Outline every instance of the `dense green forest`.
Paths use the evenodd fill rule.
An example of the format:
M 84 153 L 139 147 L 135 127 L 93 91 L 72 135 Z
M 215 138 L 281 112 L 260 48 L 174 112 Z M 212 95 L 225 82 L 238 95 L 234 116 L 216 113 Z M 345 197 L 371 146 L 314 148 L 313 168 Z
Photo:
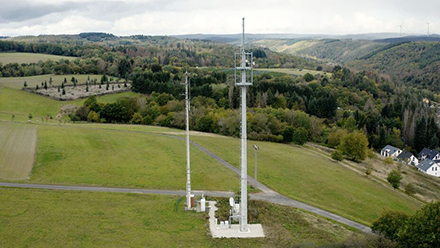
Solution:
M 338 148 L 342 139 L 351 132 L 359 131 L 365 135 L 371 148 L 378 150 L 389 144 L 415 152 L 425 147 L 439 148 L 440 132 L 436 123 L 436 113 L 426 101 L 435 97 L 432 93 L 411 88 L 401 88 L 373 73 L 360 72 L 356 73 L 338 66 L 333 69 L 333 78 L 307 76 L 296 78 L 287 75 L 267 74 L 255 75 L 254 84 L 248 91 L 248 109 L 249 139 L 301 144 L 311 141 Z M 184 103 L 182 98 L 183 86 L 181 85 L 183 74 L 181 69 L 166 70 L 159 65 L 154 65 L 150 68 L 135 68 L 131 78 L 133 91 L 145 94 L 143 97 L 121 98 L 117 103 L 104 105 L 98 103 L 93 97 L 71 116 L 72 120 L 117 123 L 151 124 L 184 129 Z M 192 103 L 191 116 L 191 125 L 194 130 L 221 134 L 238 137 L 240 129 L 239 106 L 239 89 L 233 85 L 233 77 L 224 70 L 209 70 L 190 68 L 190 75 Z

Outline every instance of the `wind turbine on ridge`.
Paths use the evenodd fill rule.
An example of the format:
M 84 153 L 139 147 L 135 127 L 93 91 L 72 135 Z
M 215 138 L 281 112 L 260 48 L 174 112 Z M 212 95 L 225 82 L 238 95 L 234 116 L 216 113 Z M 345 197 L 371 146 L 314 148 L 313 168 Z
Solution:
M 430 34 L 429 30 L 430 26 L 430 23 L 432 22 L 426 22 L 427 26 L 427 35 L 429 38 Z
M 399 25 L 396 27 L 400 27 L 400 35 L 402 38 L 403 24 L 403 23 Z

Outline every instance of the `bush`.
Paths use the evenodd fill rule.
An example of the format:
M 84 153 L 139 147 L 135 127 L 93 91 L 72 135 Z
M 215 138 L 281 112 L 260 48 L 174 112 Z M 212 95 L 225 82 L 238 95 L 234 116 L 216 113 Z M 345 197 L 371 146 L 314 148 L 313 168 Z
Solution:
M 308 73 L 307 73 L 303 76 L 306 82 L 311 82 L 314 78 L 314 76 L 312 74 Z
M 368 144 L 368 140 L 364 133 L 358 132 L 354 132 L 347 135 L 342 138 L 339 146 L 338 146 L 340 150 L 352 160 L 356 162 L 362 161 L 366 158 L 367 154 Z
M 292 126 L 288 126 L 283 132 L 282 134 L 283 138 L 283 141 L 286 143 L 291 143 L 293 138 L 293 135 L 295 130 Z
M 88 107 L 80 106 L 82 107 L 80 107 L 76 110 L 75 115 L 77 115 L 82 121 L 86 121 L 88 118 L 89 111 Z
M 377 157 L 377 156 L 373 149 L 371 148 L 372 149 L 368 149 L 367 152 L 367 157 L 371 159 L 376 159 Z
M 410 183 L 406 185 L 405 188 L 405 193 L 409 195 L 414 195 L 416 192 L 417 194 L 416 189 L 413 183 Z
M 391 240 L 397 240 L 398 238 L 398 229 L 405 225 L 408 219 L 408 217 L 406 214 L 399 212 L 392 211 L 388 211 L 383 214 L 382 215 L 379 219 L 380 220 L 375 221 L 372 226 L 372 230 L 374 233 L 383 234 L 383 235 Z
M 366 169 L 366 174 L 367 176 L 371 175 L 373 167 L 372 165 L 368 165 Z
M 396 189 L 399 188 L 400 184 L 401 179 L 402 181 L 402 177 L 400 173 L 401 172 L 395 171 L 397 170 L 392 170 L 388 175 L 387 179 L 390 184 Z
M 130 123 L 135 124 L 141 124 L 143 123 L 143 119 L 142 115 L 138 112 L 134 114 L 133 115 L 133 116 L 131 120 L 130 119 Z
M 72 122 L 74 122 L 74 123 L 78 121 L 81 121 L 80 117 L 74 114 L 69 114 L 69 116 Z
M 332 159 L 336 160 L 337 161 L 342 161 L 343 159 L 343 153 L 341 151 L 337 150 L 335 150 L 331 155 Z
M 99 123 L 100 121 L 99 115 L 94 111 L 92 111 L 94 110 L 90 111 L 87 117 L 87 119 L 90 123 L 91 122 Z
M 408 216 L 402 213 L 396 212 L 388 212 L 382 215 L 379 220 L 373 223 L 372 232 L 382 234 L 386 237 L 397 242 L 402 247 L 440 247 L 440 237 L 439 233 L 440 227 L 440 201 L 436 201 L 438 202 L 426 204 L 422 209 L 418 211 L 412 216 Z
M 392 158 L 391 157 L 386 157 L 388 158 L 385 158 L 384 162 L 386 163 L 384 164 L 391 165 L 394 163 L 394 162 Z
M 304 127 L 300 127 L 296 129 L 295 128 L 292 139 L 293 143 L 300 145 L 304 145 L 308 140 L 308 136 L 309 136 L 308 132 Z
M 348 131 L 344 129 L 339 129 L 335 131 L 330 133 L 327 138 L 327 143 L 330 147 L 334 148 L 338 146 L 340 143 L 341 139 L 347 135 L 348 135 Z

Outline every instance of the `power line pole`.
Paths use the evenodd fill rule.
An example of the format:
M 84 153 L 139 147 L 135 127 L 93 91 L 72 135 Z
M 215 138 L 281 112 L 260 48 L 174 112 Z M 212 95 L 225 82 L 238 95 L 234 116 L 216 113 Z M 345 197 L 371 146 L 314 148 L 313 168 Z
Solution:
M 240 53 L 235 53 L 235 85 L 241 87 L 241 187 L 240 210 L 240 232 L 248 232 L 249 230 L 247 226 L 248 222 L 247 203 L 247 123 L 246 116 L 247 118 L 246 97 L 246 90 L 247 86 L 251 86 L 253 82 L 253 58 L 252 53 L 246 53 L 244 45 L 245 39 L 245 18 L 243 18 L 243 29 L 241 45 L 241 49 Z M 241 82 L 237 82 L 237 75 L 241 73 Z M 248 82 L 248 75 L 247 71 L 250 71 L 250 82 Z M 237 67 L 237 60 L 240 61 L 240 65 Z
M 185 72 L 185 95 L 186 115 L 186 146 L 187 166 L 187 172 L 186 193 L 186 204 L 187 210 L 191 210 L 192 209 L 191 200 L 191 179 L 190 162 L 190 145 L 189 124 L 189 110 L 190 106 L 189 91 L 189 85 L 187 72 Z

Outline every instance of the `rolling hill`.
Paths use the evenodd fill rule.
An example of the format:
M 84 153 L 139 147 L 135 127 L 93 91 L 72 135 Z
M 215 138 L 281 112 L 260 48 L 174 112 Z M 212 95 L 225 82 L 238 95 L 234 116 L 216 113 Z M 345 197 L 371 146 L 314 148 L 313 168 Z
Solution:
M 362 40 L 340 39 L 325 39 L 323 40 L 261 40 L 253 42 L 255 45 L 265 47 L 278 52 L 288 53 L 293 55 L 312 58 L 322 60 L 329 62 L 345 63 L 367 55 L 380 48 L 386 46 L 385 44 L 372 41 Z

